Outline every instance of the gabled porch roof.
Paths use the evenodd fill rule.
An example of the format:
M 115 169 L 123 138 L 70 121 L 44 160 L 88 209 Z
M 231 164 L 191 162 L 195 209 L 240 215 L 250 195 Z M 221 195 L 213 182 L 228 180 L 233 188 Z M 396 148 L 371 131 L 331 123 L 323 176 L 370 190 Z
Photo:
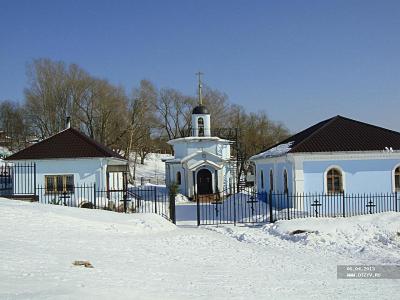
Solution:
M 195 170 L 202 166 L 207 165 L 209 165 L 219 170 L 222 169 L 223 165 L 218 164 L 208 160 L 201 160 L 194 164 L 190 165 L 188 165 L 188 170 Z
M 219 156 L 215 154 L 205 151 L 197 151 L 193 153 L 188 155 L 183 158 L 179 159 L 175 158 L 165 160 L 165 162 L 174 163 L 186 163 L 195 158 L 198 156 L 200 159 L 201 160 L 209 160 L 209 158 L 212 158 L 214 161 L 219 162 L 225 162 L 226 160 Z

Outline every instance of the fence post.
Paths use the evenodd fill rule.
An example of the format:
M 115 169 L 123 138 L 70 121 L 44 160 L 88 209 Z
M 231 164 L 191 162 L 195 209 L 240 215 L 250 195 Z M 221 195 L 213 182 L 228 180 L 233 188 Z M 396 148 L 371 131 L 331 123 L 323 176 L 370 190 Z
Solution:
M 154 186 L 154 194 L 155 206 L 154 204 L 155 208 L 155 214 L 157 214 L 157 188 L 158 187 Z
M 96 201 L 97 200 L 96 197 L 96 183 L 94 183 L 93 188 L 93 192 L 94 206 L 95 210 L 97 206 Z
M 198 196 L 197 195 L 196 191 L 194 191 L 194 196 L 196 200 L 197 204 L 197 226 L 200 226 L 200 201 Z
M 236 226 L 236 192 L 233 196 L 233 208 L 234 226 Z
M 123 190 L 123 197 L 124 213 L 128 212 L 127 211 L 127 195 L 126 190 Z
M 17 163 L 12 166 L 10 166 L 9 171 L 11 168 L 12 172 L 11 170 L 12 176 L 12 195 L 14 195 L 16 190 L 17 190 L 16 185 L 16 180 L 15 175 L 17 174 L 15 174 L 17 169 L 18 163 Z
M 176 212 L 175 199 L 175 195 L 171 194 L 169 196 L 169 202 L 170 206 L 169 204 L 170 214 L 170 218 L 174 225 L 175 223 L 176 225 Z
M 345 210 L 345 193 L 343 189 L 342 194 L 342 205 L 343 217 L 347 216 L 345 214 L 346 211 Z
M 289 200 L 289 196 L 287 191 L 286 195 L 287 205 L 287 219 L 290 220 L 290 213 Z
M 270 223 L 274 223 L 273 213 L 272 206 L 272 190 L 269 191 L 268 200 L 269 209 L 270 217 Z
M 395 191 L 395 211 L 398 212 L 398 202 L 397 191 Z
M 38 201 L 38 198 L 36 188 L 36 163 L 33 163 L 34 175 L 34 195 L 35 201 Z

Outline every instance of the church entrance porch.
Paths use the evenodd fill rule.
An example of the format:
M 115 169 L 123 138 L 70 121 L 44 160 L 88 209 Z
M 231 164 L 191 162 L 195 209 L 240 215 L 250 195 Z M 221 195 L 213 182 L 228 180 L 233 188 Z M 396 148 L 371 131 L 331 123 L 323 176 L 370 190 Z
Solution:
M 211 194 L 213 193 L 212 180 L 212 174 L 209 170 L 205 169 L 202 169 L 197 172 L 197 191 L 198 195 L 206 195 Z

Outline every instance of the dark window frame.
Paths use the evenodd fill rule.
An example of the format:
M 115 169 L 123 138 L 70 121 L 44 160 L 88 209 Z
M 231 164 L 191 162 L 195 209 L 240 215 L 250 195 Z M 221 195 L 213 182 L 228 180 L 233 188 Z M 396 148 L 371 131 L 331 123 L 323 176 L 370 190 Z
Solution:
M 260 170 L 260 174 L 261 188 L 264 189 L 264 175 L 263 170 Z
M 73 194 L 74 192 L 75 187 L 74 180 L 74 175 L 72 174 L 59 174 L 57 175 L 44 175 L 45 179 L 45 192 L 49 194 L 52 193 L 66 193 Z
M 176 181 L 178 185 L 181 185 L 182 181 L 181 177 L 181 173 L 179 170 L 176 174 Z
M 328 170 L 326 174 L 326 189 L 329 194 L 339 193 L 343 192 L 343 175 L 341 170 L 337 168 L 333 167 Z
M 400 192 L 400 166 L 397 166 L 394 171 L 394 191 L 396 192 Z
M 287 194 L 288 194 L 288 174 L 286 168 L 283 173 L 284 187 L 284 193 Z
M 270 169 L 269 175 L 270 179 L 269 177 L 270 181 L 270 191 L 273 191 L 274 189 L 274 184 L 273 171 L 274 170 Z
M 203 117 L 199 117 L 197 121 L 198 129 L 198 136 L 200 137 L 204 137 L 205 135 L 205 130 L 204 121 Z

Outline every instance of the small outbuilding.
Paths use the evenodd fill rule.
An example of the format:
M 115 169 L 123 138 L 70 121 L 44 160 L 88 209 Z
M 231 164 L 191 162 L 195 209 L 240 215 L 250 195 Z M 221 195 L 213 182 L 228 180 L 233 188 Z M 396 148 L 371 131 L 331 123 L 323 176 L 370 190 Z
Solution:
M 400 191 L 400 133 L 387 129 L 340 116 L 336 116 L 314 125 L 263 151 L 250 159 L 256 166 L 256 185 L 259 192 L 273 192 L 293 194 L 298 193 L 319 193 L 328 194 L 344 192 L 349 193 L 391 193 Z
M 5 161 L 9 163 L 19 164 L 21 166 L 30 166 L 35 165 L 35 173 L 34 182 L 26 182 L 28 177 L 22 175 L 13 177 L 14 190 L 21 190 L 20 186 L 25 186 L 32 190 L 30 194 L 36 194 L 34 189 L 44 189 L 45 193 L 73 193 L 75 187 L 96 185 L 96 190 L 105 191 L 121 190 L 126 188 L 127 179 L 128 163 L 126 159 L 112 150 L 90 138 L 79 131 L 69 126 L 66 129 L 50 137 L 28 147 L 6 158 Z M 20 169 L 21 174 L 25 169 Z

